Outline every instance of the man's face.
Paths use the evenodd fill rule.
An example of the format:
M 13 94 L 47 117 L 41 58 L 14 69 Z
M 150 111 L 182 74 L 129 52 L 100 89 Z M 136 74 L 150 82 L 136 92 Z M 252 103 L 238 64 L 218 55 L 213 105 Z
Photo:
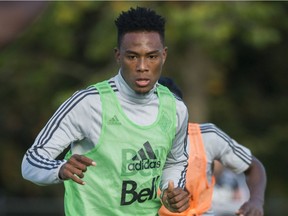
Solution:
M 126 82 L 135 92 L 140 94 L 144 94 L 150 91 L 161 75 L 162 67 L 165 61 L 167 54 L 167 47 L 163 47 L 163 45 L 161 42 L 160 35 L 156 32 L 147 32 L 136 32 L 126 33 L 123 38 L 119 48 L 115 49 L 115 54 L 117 62 L 120 64 L 120 69 L 122 76 Z

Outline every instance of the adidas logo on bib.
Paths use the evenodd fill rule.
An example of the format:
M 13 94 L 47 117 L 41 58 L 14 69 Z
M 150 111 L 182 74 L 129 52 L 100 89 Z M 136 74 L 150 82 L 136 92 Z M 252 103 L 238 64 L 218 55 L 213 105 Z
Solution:
M 121 124 L 116 115 L 114 115 L 108 122 L 109 125 L 121 125 Z
M 139 171 L 142 176 L 151 175 L 148 173 L 155 171 L 161 167 L 161 160 L 157 159 L 156 155 L 151 146 L 149 142 L 146 142 L 142 145 L 144 146 L 137 151 L 134 151 L 130 149 L 125 149 L 127 150 L 122 151 L 122 156 L 123 160 L 122 167 L 122 175 L 133 175 L 137 173 Z

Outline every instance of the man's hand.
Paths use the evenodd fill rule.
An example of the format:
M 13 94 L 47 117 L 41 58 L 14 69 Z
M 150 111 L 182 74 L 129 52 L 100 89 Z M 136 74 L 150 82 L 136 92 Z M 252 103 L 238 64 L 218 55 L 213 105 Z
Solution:
M 71 179 L 75 182 L 79 184 L 83 185 L 86 183 L 82 180 L 81 180 L 84 176 L 84 172 L 86 172 L 88 166 L 96 166 L 96 163 L 92 160 L 91 159 L 81 155 L 75 154 L 70 157 L 70 158 L 60 169 L 59 173 L 59 177 L 63 180 L 66 180 Z
M 263 206 L 262 202 L 261 202 L 257 200 L 250 200 L 246 202 L 245 202 L 235 214 L 239 216 L 263 216 L 264 214 Z
M 263 206 L 264 204 L 264 196 L 266 185 L 267 179 L 265 169 L 262 163 L 254 156 L 253 155 L 251 164 L 249 167 L 244 173 L 246 177 L 246 182 L 250 192 L 250 196 L 249 200 L 242 205 L 236 213 L 236 215 L 241 216 L 263 216 L 264 214 Z
M 162 202 L 167 209 L 172 212 L 176 212 L 178 213 L 182 212 L 188 208 L 189 208 L 189 193 L 181 188 L 174 188 L 174 184 L 173 181 L 169 181 L 168 188 L 165 190 L 164 190 L 162 198 Z

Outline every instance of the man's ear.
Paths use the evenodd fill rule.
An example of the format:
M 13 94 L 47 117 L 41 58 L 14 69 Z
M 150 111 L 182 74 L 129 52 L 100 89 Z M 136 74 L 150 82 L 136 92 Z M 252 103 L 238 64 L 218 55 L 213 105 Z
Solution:
M 116 62 L 119 63 L 120 61 L 120 51 L 116 46 L 114 49 L 114 54 Z
M 161 64 L 164 64 L 166 60 L 168 52 L 168 47 L 165 47 L 162 54 L 163 56 L 163 63 Z

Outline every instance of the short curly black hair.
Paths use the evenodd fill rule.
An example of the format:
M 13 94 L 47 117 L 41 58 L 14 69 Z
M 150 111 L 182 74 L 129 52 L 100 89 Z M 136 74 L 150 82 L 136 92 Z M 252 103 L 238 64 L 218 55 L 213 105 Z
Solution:
M 162 44 L 164 45 L 165 33 L 165 25 L 166 21 L 165 18 L 159 15 L 153 10 L 148 8 L 140 7 L 136 7 L 136 10 L 135 8 L 131 8 L 127 11 L 123 11 L 115 21 L 115 24 L 117 28 L 118 32 L 118 37 L 117 39 L 118 47 L 120 47 L 121 41 L 125 33 L 139 31 L 158 32 L 160 36 Z

